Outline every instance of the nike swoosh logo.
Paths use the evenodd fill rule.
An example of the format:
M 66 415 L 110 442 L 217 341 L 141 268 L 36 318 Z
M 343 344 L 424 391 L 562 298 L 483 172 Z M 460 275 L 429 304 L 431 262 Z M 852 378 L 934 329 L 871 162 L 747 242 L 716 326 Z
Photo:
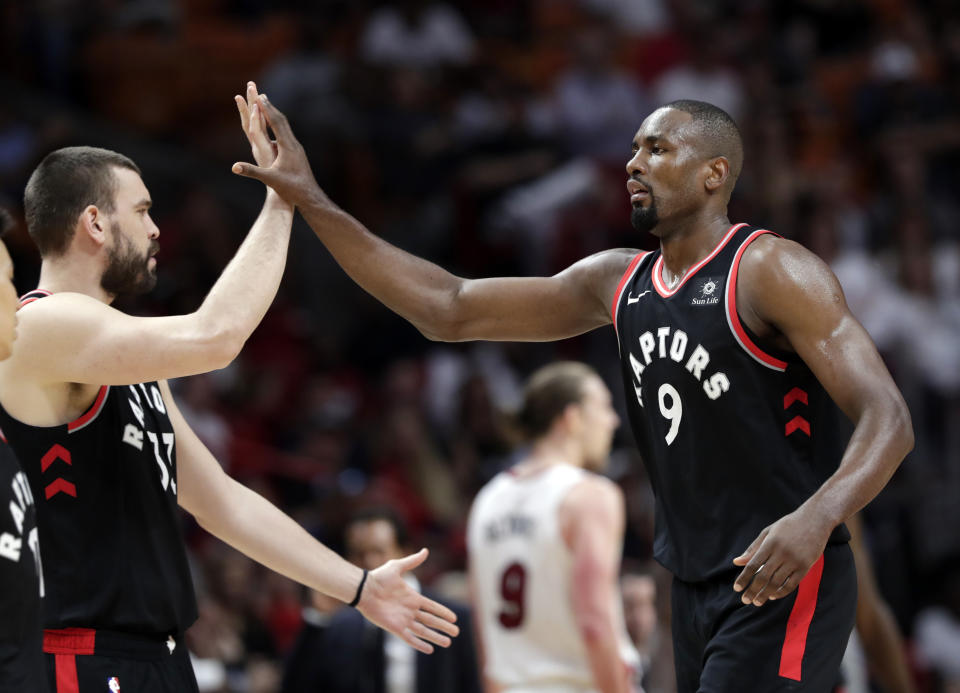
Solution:
M 642 297 L 650 292 L 650 290 L 646 290 L 637 296 L 628 295 L 627 304 L 632 304 L 638 302 Z

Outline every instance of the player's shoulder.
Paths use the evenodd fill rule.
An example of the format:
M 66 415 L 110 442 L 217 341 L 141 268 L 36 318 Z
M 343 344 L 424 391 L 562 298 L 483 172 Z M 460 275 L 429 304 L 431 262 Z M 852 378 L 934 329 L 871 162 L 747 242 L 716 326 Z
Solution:
M 29 325 L 33 323 L 39 323 L 50 320 L 61 320 L 69 318 L 80 318 L 90 315 L 92 311 L 114 310 L 102 302 L 90 296 L 75 292 L 59 292 L 46 296 L 26 299 L 17 311 L 18 321 L 21 325 Z
M 810 250 L 798 242 L 770 233 L 765 233 L 756 237 L 745 249 L 741 260 L 740 269 L 741 273 L 765 275 L 772 274 L 784 274 L 791 275 L 801 272 L 829 270 L 825 262 Z
M 565 505 L 576 511 L 593 512 L 598 509 L 614 510 L 624 504 L 624 496 L 622 490 L 616 483 L 604 476 L 584 470 L 578 481 L 572 485 L 564 501 Z
M 744 251 L 737 274 L 739 290 L 754 294 L 759 298 L 780 299 L 784 293 L 807 292 L 823 289 L 833 293 L 838 289 L 838 282 L 828 264 L 813 252 L 797 242 L 771 234 L 763 234 L 754 239 Z
M 619 281 L 635 259 L 639 256 L 644 256 L 648 252 L 629 248 L 615 248 L 597 252 L 580 260 L 564 272 L 568 274 L 574 273 L 587 275 L 596 281 L 606 283 Z

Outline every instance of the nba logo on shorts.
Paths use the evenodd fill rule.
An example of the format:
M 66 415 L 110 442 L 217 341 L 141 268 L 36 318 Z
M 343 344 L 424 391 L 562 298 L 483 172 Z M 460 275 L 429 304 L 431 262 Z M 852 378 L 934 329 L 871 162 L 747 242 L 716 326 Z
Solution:
M 108 688 L 111 693 L 120 693 L 120 686 L 119 681 L 117 677 L 111 677 L 108 681 Z

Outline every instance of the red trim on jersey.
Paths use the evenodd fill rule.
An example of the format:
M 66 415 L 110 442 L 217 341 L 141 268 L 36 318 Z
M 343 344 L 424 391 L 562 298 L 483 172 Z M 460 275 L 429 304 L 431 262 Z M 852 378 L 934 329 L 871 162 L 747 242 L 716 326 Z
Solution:
M 710 254 L 688 270 L 678 285 L 671 290 L 667 288 L 666 283 L 662 280 L 663 254 L 659 256 L 654 264 L 652 271 L 653 284 L 658 293 L 664 298 L 668 298 L 672 296 L 684 286 L 697 272 L 702 267 L 715 257 L 725 246 L 737 231 L 747 224 L 741 223 L 733 226 L 729 229 L 719 243 Z
M 76 655 L 58 654 L 55 657 L 56 684 L 55 693 L 79 693 L 79 684 L 76 665 Z
M 783 406 L 784 410 L 788 409 L 795 401 L 800 401 L 803 405 L 808 405 L 808 396 L 807 392 L 798 387 L 793 387 L 784 397 L 784 401 Z
M 642 251 L 633 258 L 628 265 L 616 288 L 611 308 L 611 313 L 614 327 L 617 328 L 617 316 L 619 304 L 624 289 L 626 285 L 635 273 L 638 266 L 642 259 L 648 255 L 651 251 Z
M 24 306 L 43 297 L 52 295 L 52 292 L 39 289 L 35 289 L 35 290 L 28 292 L 19 298 L 18 310 Z M 31 296 L 37 293 L 43 294 L 40 296 Z
M 58 443 L 52 446 L 41 458 L 41 473 L 45 472 L 55 461 L 60 460 L 64 461 L 67 465 L 72 465 L 72 457 L 70 452 Z
M 77 492 L 74 484 L 62 478 L 57 478 L 45 488 L 45 498 L 48 500 L 55 495 L 62 492 L 75 498 L 77 497 Z
M 89 655 L 95 654 L 96 630 L 87 628 L 44 629 L 43 651 L 50 654 Z
M 811 430 L 809 422 L 805 419 L 798 415 L 786 424 L 785 429 L 785 437 L 790 435 L 798 430 L 802 431 L 809 436 L 811 435 Z
M 8 443 L 7 439 L 5 435 L 2 430 L 1 428 L 0 430 L 0 440 L 4 441 L 2 442 L 4 443 Z
M 99 414 L 103 407 L 104 402 L 111 386 L 102 386 L 93 404 L 89 410 L 79 418 L 68 424 L 68 433 L 72 433 L 83 428 L 93 421 Z
M 798 586 L 796 599 L 786 626 L 786 631 L 781 653 L 779 676 L 801 682 L 802 662 L 810 624 L 815 611 L 825 558 L 821 555 Z
M 756 361 L 773 370 L 784 371 L 788 364 L 784 361 L 767 353 L 754 343 L 745 330 L 740 320 L 736 306 L 736 285 L 739 263 L 747 247 L 757 238 L 762 235 L 772 233 L 767 230 L 757 230 L 745 239 L 736 253 L 728 276 L 725 299 L 725 306 L 728 324 L 736 340 L 744 350 L 748 352 Z

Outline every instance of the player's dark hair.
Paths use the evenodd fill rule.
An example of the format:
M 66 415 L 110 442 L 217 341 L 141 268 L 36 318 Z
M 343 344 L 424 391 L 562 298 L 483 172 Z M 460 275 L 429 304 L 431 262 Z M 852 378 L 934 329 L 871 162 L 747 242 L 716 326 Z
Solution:
M 584 392 L 584 383 L 589 377 L 597 375 L 595 371 L 584 363 L 568 361 L 554 363 L 539 369 L 528 380 L 524 390 L 522 405 L 516 417 L 516 423 L 527 437 L 534 439 L 548 432 L 556 419 L 572 404 L 576 404 L 582 401 Z
M 48 154 L 32 173 L 24 192 L 24 208 L 28 232 L 36 244 L 42 257 L 55 257 L 65 252 L 72 238 L 78 218 L 87 205 L 95 205 L 106 213 L 114 211 L 117 182 L 113 167 L 125 168 L 140 174 L 140 169 L 126 156 L 109 150 L 84 146 L 62 148 Z
M 682 99 L 673 101 L 663 106 L 690 114 L 704 136 L 713 149 L 706 156 L 725 156 L 730 163 L 732 178 L 736 180 L 742 167 L 743 157 L 743 139 L 739 128 L 731 116 L 724 110 L 712 104 L 702 101 Z
M 14 223 L 12 218 L 8 211 L 4 208 L 0 206 L 0 237 L 2 237 L 7 231 L 13 227 Z
M 409 537 L 406 524 L 394 509 L 386 506 L 373 506 L 360 509 L 351 514 L 345 526 L 345 534 L 356 524 L 384 521 L 392 526 L 398 546 L 402 548 L 407 546 Z

